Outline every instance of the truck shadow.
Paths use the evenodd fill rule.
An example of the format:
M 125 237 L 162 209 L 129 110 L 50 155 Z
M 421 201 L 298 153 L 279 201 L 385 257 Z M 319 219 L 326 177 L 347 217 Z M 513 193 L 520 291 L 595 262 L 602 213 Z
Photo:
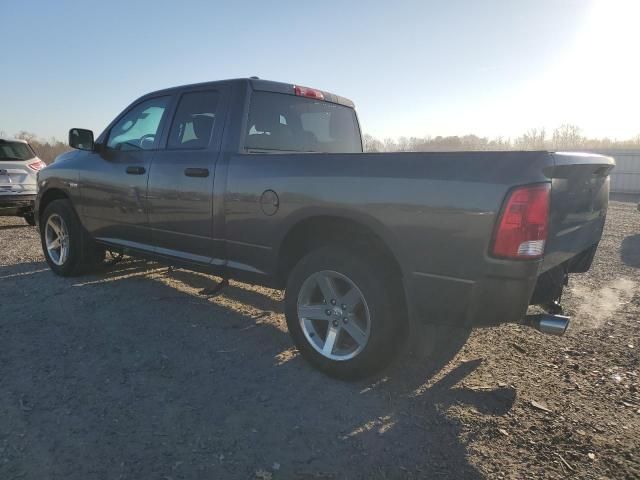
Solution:
M 626 237 L 622 242 L 621 247 L 621 259 L 624 264 L 628 266 L 635 267 L 640 267 L 640 234 L 637 234 Z
M 25 223 L 26 224 L 14 224 L 4 225 L 0 225 L 0 231 L 7 230 L 16 229 L 29 228 L 33 228 L 33 227 Z
M 229 285 L 219 293 L 230 299 L 247 304 L 264 311 L 279 313 L 283 313 L 283 307 L 282 303 L 283 295 L 280 291 L 265 288 L 259 289 L 269 294 L 263 293 L 254 287 L 238 282 L 232 280 Z M 171 278 L 184 283 L 196 289 L 200 290 L 210 288 L 222 279 L 186 270 L 179 269 L 174 271 L 169 274 Z
M 277 478 L 483 478 L 468 460 L 468 442 L 488 432 L 468 432 L 449 410 L 467 407 L 486 417 L 507 414 L 516 398 L 513 389 L 503 388 L 476 391 L 458 385 L 479 367 L 481 360 L 465 361 L 439 371 L 402 361 L 374 380 L 351 383 L 332 380 L 309 367 L 296 353 L 283 326 L 276 299 L 245 285 L 232 286 L 218 298 L 205 300 L 174 280 L 200 284 L 200 279 L 174 271 L 168 280 L 162 268 L 139 261 L 125 261 L 97 275 L 68 279 L 54 277 L 43 262 L 0 267 L 0 384 L 0 409 L 3 413 L 0 444 L 11 441 L 12 449 L 5 452 L 6 462 L 0 466 L 0 477 L 47 478 L 253 478 L 257 469 L 271 470 L 278 463 Z M 42 297 L 37 303 L 9 293 L 17 291 L 37 291 Z M 258 318 L 247 310 L 246 302 L 266 307 L 267 315 Z

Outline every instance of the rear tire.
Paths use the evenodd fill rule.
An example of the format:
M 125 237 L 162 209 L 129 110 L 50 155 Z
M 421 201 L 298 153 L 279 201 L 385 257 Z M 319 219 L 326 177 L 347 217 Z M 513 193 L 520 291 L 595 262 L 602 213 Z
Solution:
M 99 248 L 86 232 L 82 226 L 74 210 L 70 201 L 61 199 L 53 201 L 46 207 L 41 217 L 40 228 L 41 242 L 45 258 L 53 272 L 60 276 L 74 276 L 94 270 L 104 259 L 104 249 Z
M 405 317 L 403 305 L 399 300 L 398 291 L 402 280 L 388 274 L 379 260 L 335 246 L 327 246 L 311 252 L 300 260 L 289 275 L 285 297 L 285 313 L 289 331 L 302 356 L 318 369 L 331 376 L 344 379 L 363 378 L 376 372 L 389 364 L 400 343 L 399 339 Z

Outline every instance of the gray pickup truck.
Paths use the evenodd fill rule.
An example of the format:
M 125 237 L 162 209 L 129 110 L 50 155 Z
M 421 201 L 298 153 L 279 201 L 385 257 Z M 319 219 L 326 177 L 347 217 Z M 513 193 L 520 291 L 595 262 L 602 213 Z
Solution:
M 568 323 L 558 302 L 569 274 L 588 271 L 602 233 L 609 196 L 609 173 L 615 161 L 600 155 L 546 152 L 364 153 L 354 104 L 346 98 L 310 88 L 252 78 L 213 82 L 172 88 L 145 95 L 126 108 L 96 140 L 90 130 L 71 129 L 70 145 L 78 150 L 66 153 L 39 174 L 36 210 L 45 258 L 55 274 L 66 276 L 85 272 L 102 261 L 106 250 L 143 256 L 173 265 L 285 290 L 285 311 L 289 331 L 303 356 L 326 373 L 343 378 L 363 377 L 386 365 L 405 338 L 420 339 L 426 325 L 442 325 L 437 343 L 447 343 L 450 331 L 509 322 L 528 323 L 550 333 L 563 333 Z M 549 314 L 527 315 L 527 307 L 541 304 Z

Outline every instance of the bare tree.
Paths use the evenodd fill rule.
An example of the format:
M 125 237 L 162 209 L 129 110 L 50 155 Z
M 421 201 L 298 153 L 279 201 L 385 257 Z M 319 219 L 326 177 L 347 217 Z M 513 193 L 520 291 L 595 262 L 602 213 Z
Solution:
M 384 151 L 384 144 L 379 140 L 369 134 L 363 134 L 363 148 L 365 152 L 380 152 Z
M 409 151 L 411 150 L 410 145 L 409 139 L 404 136 L 400 136 L 402 137 L 399 137 L 397 142 L 396 145 L 398 151 L 404 152 Z
M 397 144 L 392 138 L 388 137 L 384 139 L 384 151 L 388 152 L 393 151 L 398 151 Z
M 30 132 L 22 130 L 15 135 L 15 138 L 18 139 L 24 140 L 30 143 L 37 138 L 36 135 Z
M 528 130 L 521 136 L 517 138 L 514 142 L 514 148 L 521 150 L 544 150 L 546 147 L 546 132 L 544 128 L 539 129 L 533 128 Z
M 554 150 L 559 150 L 576 149 L 583 146 L 585 140 L 581 133 L 581 130 L 578 126 L 570 124 L 564 124 L 554 130 L 552 137 L 552 145 Z

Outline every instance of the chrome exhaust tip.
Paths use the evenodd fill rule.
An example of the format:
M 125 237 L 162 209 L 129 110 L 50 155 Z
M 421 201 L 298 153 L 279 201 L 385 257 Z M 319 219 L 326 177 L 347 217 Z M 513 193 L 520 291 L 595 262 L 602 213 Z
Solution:
M 523 324 L 539 331 L 542 333 L 557 336 L 562 336 L 566 331 L 570 322 L 570 317 L 559 315 L 554 315 L 546 313 L 541 314 L 529 315 L 524 316 Z

